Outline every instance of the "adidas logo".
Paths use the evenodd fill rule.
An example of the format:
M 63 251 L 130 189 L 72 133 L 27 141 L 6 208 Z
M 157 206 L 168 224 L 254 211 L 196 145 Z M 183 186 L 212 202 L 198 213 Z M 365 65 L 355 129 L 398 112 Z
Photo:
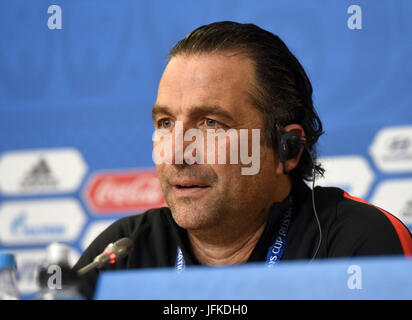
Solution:
M 53 193 L 66 193 L 75 192 L 79 187 L 88 169 L 86 164 L 81 154 L 78 150 L 71 148 L 58 148 L 54 149 L 24 150 L 5 152 L 0 155 L 0 193 L 13 196 L 23 195 Z
M 46 161 L 42 158 L 32 167 L 32 168 L 26 175 L 20 184 L 21 188 L 28 189 L 50 187 L 56 187 L 58 184 L 58 182 L 53 176 L 49 166 Z

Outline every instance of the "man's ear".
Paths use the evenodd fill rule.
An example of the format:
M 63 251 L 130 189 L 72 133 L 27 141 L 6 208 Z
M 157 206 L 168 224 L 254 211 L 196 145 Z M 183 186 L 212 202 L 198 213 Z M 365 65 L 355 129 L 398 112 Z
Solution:
M 277 132 L 278 136 L 277 140 L 278 142 L 278 149 L 279 165 L 276 169 L 278 174 L 287 174 L 293 170 L 298 164 L 304 149 L 304 145 L 306 141 L 305 137 L 305 133 L 302 127 L 298 124 L 290 124 L 282 128 L 278 128 Z

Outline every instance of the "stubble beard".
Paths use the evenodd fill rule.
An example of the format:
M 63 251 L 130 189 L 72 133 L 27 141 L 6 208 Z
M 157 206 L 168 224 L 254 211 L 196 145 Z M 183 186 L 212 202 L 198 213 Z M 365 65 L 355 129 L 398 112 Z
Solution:
M 211 228 L 221 221 L 224 216 L 226 202 L 225 199 L 224 190 L 219 190 L 219 177 L 213 169 L 195 165 L 181 168 L 168 167 L 159 176 L 164 197 L 172 213 L 173 218 L 178 225 L 183 228 L 189 230 L 199 230 Z M 173 187 L 169 183 L 170 179 L 177 176 L 181 176 L 199 179 L 210 185 L 210 189 L 206 194 L 199 197 L 195 196 L 183 197 L 175 198 Z
M 182 198 L 177 200 L 166 196 L 166 200 L 172 213 L 173 218 L 180 227 L 190 231 L 197 231 L 209 229 L 219 224 L 224 216 L 224 210 L 223 206 L 225 202 L 223 199 L 206 197 L 206 199 Z

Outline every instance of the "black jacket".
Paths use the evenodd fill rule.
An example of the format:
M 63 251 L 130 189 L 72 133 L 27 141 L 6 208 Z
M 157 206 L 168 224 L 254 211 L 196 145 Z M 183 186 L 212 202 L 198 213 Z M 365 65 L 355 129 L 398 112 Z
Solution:
M 322 242 L 315 258 L 327 258 L 361 256 L 388 255 L 412 255 L 412 244 L 411 233 L 398 219 L 386 212 L 359 199 L 352 197 L 340 189 L 336 188 L 316 187 L 314 192 L 315 198 L 315 206 L 321 225 L 322 235 Z M 177 247 L 181 248 L 187 266 L 199 264 L 192 252 L 186 231 L 178 226 L 174 221 L 168 208 L 151 209 L 144 213 L 123 218 L 115 222 L 99 235 L 84 252 L 73 269 L 77 270 L 89 263 L 104 250 L 107 245 L 124 237 L 129 237 L 134 243 L 134 247 L 127 257 L 113 265 L 108 265 L 103 270 L 175 266 Z M 291 193 L 293 201 L 293 211 L 287 238 L 287 242 L 282 260 L 311 259 L 314 255 L 319 242 L 320 233 L 313 210 L 311 189 L 301 182 L 294 186 Z M 265 228 L 257 244 L 247 262 L 265 261 L 268 249 L 279 229 L 283 212 L 288 208 L 288 201 L 272 205 Z M 98 275 L 98 270 L 93 270 L 81 277 L 80 290 L 88 298 L 92 298 Z

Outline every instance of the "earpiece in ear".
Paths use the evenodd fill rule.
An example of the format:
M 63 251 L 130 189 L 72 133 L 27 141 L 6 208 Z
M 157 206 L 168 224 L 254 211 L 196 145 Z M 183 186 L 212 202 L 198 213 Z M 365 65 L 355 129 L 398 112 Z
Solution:
M 285 154 L 284 156 L 285 160 L 294 158 L 299 155 L 300 152 L 302 148 L 302 141 L 300 136 L 294 131 L 290 131 L 290 132 L 283 133 L 281 136 L 281 143 L 282 147 L 284 150 Z
M 276 123 L 276 130 L 278 145 L 278 153 L 279 159 L 283 166 L 283 172 L 286 174 L 290 173 L 285 169 L 285 160 L 292 159 L 298 156 L 303 146 L 303 142 L 301 138 L 297 132 L 293 131 L 286 132 L 282 133 L 280 130 L 278 123 Z

